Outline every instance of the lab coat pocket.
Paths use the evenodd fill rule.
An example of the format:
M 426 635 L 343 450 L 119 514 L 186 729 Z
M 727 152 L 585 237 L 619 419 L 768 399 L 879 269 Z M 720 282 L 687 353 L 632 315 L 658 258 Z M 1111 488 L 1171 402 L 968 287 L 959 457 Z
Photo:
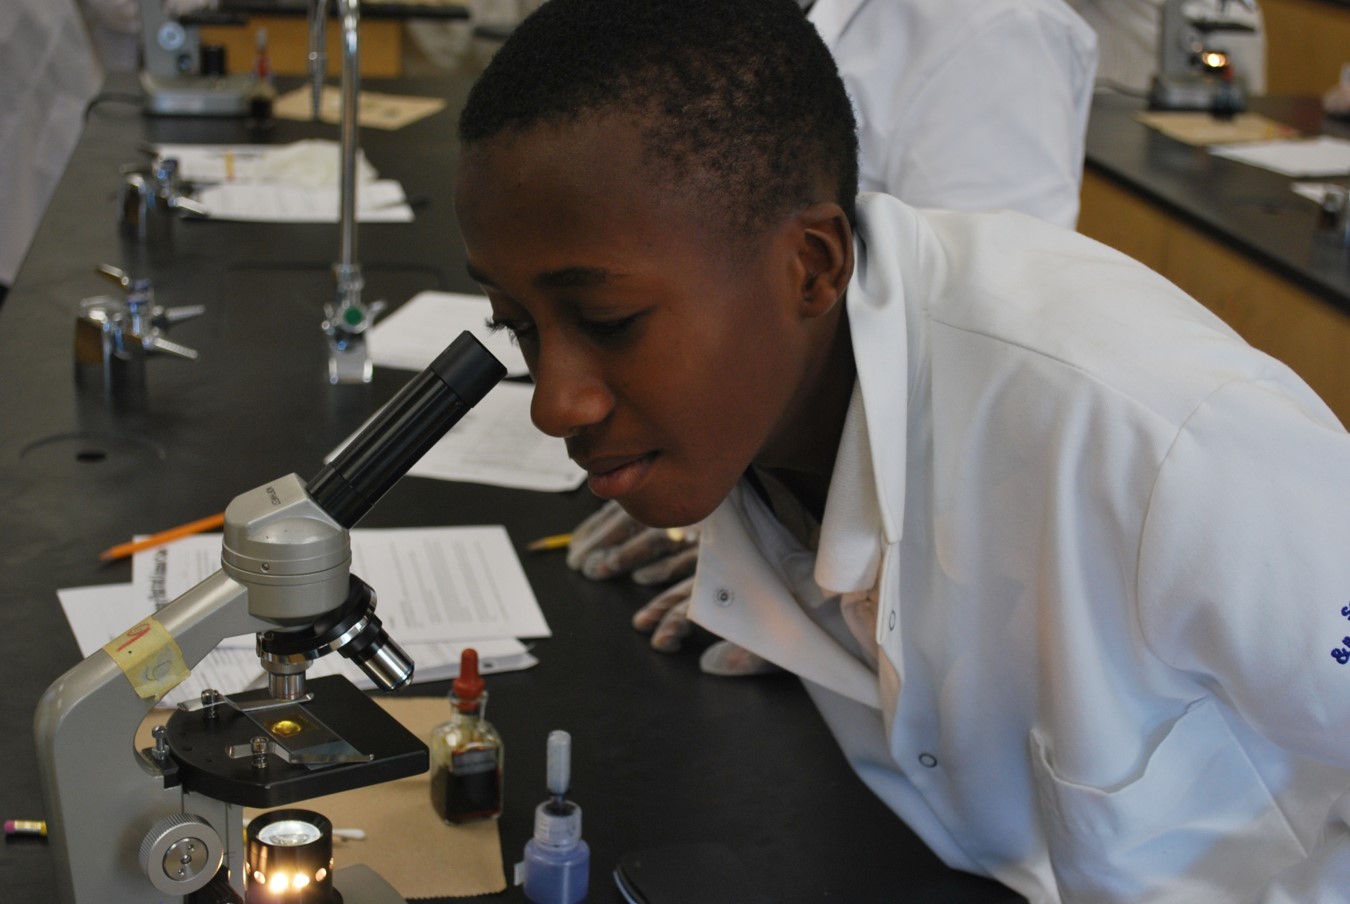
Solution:
M 1141 769 L 1124 784 L 1103 789 L 1068 781 L 1057 774 L 1051 742 L 1035 729 L 1030 735 L 1031 759 L 1050 859 L 1063 902 L 1132 902 L 1183 902 L 1245 899 L 1275 872 L 1306 854 L 1211 698 L 1192 703 L 1156 746 Z

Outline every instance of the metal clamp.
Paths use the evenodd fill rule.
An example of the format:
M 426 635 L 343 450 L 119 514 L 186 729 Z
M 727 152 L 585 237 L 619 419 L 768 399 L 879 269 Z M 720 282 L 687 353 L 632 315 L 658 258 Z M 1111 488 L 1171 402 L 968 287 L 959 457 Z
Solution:
M 118 208 L 119 222 L 124 233 L 141 241 L 155 241 L 167 238 L 173 220 L 180 216 L 208 217 L 210 211 L 185 193 L 177 158 L 155 156 L 149 166 L 130 165 L 122 169 L 123 178 Z
M 74 349 L 77 385 L 100 386 L 105 394 L 115 398 L 145 389 L 145 359 L 152 355 L 163 354 L 187 360 L 197 360 L 198 351 L 167 339 L 165 332 L 171 325 L 203 314 L 206 306 L 196 305 L 166 308 L 156 304 L 151 280 L 140 278 L 134 279 L 118 268 L 102 263 L 96 271 L 118 284 L 124 291 L 123 296 L 98 296 L 81 300 L 77 314 Z

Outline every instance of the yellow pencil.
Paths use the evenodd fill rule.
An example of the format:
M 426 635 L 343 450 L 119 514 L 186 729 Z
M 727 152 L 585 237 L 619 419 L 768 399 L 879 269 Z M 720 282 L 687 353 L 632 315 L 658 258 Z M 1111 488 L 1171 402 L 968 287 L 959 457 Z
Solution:
M 527 550 L 532 552 L 556 550 L 568 547 L 572 538 L 571 533 L 548 536 L 535 540 L 527 544 Z
M 218 528 L 224 524 L 224 513 L 219 513 L 152 535 L 141 540 L 116 545 L 100 553 L 99 558 L 105 561 L 121 559 L 140 551 L 184 537 Z

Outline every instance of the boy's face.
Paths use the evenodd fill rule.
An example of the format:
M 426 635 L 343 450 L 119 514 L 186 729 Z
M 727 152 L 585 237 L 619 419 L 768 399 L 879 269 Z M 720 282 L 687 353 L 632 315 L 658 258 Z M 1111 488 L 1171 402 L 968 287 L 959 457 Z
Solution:
M 565 440 L 569 454 L 589 475 L 589 486 L 598 497 L 616 499 L 635 519 L 652 526 L 686 525 L 704 518 L 719 504 L 751 462 L 798 445 L 790 440 L 821 347 L 819 317 L 802 315 L 800 300 L 805 267 L 791 222 L 739 242 L 745 248 L 729 254 L 716 197 L 699 200 L 692 189 L 674 193 L 642 157 L 639 127 L 629 121 L 611 116 L 496 136 L 468 149 L 460 164 L 455 199 L 471 272 L 491 300 L 494 320 L 516 334 L 535 382 L 531 416 L 538 429 Z

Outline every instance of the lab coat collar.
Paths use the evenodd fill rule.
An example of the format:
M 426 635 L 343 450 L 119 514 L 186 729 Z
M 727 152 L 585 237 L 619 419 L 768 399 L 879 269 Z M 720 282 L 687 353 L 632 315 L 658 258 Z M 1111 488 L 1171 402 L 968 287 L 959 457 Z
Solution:
M 730 497 L 701 524 L 700 552 L 689 616 L 712 632 L 755 653 L 808 680 L 872 708 L 881 706 L 876 674 L 832 638 L 808 616 L 766 560 L 739 510 L 758 501 L 741 497 L 755 494 L 744 480 L 734 488 Z
M 906 301 L 923 297 L 916 287 L 907 282 L 907 274 L 921 274 L 940 285 L 943 270 L 941 258 L 925 241 L 928 234 L 915 210 L 886 195 L 865 193 L 858 198 L 859 233 L 855 240 L 855 270 L 847 291 L 846 302 L 857 375 L 881 528 L 887 545 L 899 544 L 902 535 L 905 492 L 907 435 L 909 398 L 914 379 L 909 363 L 918 358 L 913 349 L 920 331 L 907 312 L 919 304 Z M 920 263 L 923 256 L 935 259 Z
M 809 10 L 808 18 L 816 27 L 826 45 L 832 47 L 836 46 L 839 37 L 849 22 L 866 0 L 816 0 Z
M 837 452 L 822 523 L 815 567 L 815 581 L 823 589 L 836 594 L 868 591 L 875 586 L 882 554 L 881 521 L 862 393 L 859 384 L 855 383 Z

